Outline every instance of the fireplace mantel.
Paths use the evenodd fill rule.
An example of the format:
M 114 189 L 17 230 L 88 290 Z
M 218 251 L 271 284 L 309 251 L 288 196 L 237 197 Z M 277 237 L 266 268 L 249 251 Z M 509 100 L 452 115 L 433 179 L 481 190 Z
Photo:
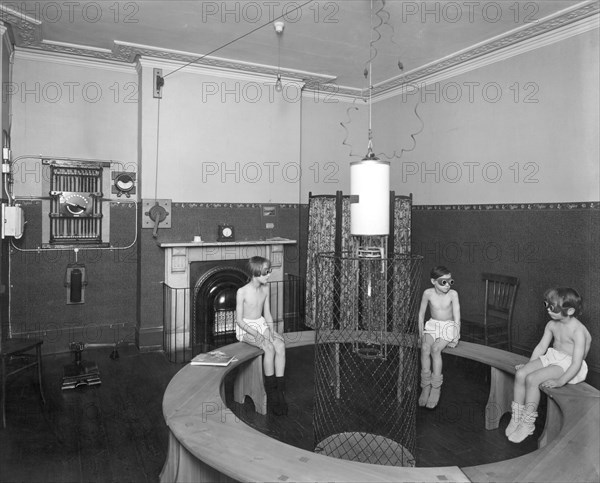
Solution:
M 242 241 L 220 242 L 167 242 L 159 243 L 160 248 L 188 247 L 215 247 L 238 246 L 267 245 L 277 245 L 296 244 L 295 240 L 283 238 L 273 238 L 265 240 L 250 240 Z
M 189 288 L 190 263 L 195 262 L 222 260 L 247 260 L 254 256 L 262 256 L 270 260 L 273 271 L 270 280 L 275 281 L 283 280 L 284 271 L 284 245 L 294 245 L 297 241 L 284 238 L 273 238 L 265 240 L 255 240 L 224 242 L 163 242 L 158 245 L 165 250 L 165 284 L 172 288 Z

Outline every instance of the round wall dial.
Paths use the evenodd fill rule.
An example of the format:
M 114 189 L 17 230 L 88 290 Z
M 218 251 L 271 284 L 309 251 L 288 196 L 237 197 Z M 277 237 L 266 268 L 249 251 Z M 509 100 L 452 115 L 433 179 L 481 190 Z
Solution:
M 122 172 L 117 174 L 114 179 L 114 188 L 113 192 L 116 192 L 117 196 L 120 196 L 124 194 L 128 197 L 135 193 L 135 173 Z
M 63 192 L 59 199 L 60 213 L 65 216 L 80 217 L 90 216 L 93 208 L 93 201 L 90 194 L 70 192 Z

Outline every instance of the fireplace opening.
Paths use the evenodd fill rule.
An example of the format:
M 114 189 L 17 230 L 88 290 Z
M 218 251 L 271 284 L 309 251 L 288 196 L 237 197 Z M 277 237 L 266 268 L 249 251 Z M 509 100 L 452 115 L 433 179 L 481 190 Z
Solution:
M 248 282 L 249 278 L 245 260 L 231 260 L 212 263 L 208 262 L 199 262 L 197 270 L 192 270 L 192 274 L 197 275 L 197 279 L 193 286 L 193 308 L 191 333 L 193 349 L 193 355 L 202 352 L 206 352 L 237 341 L 236 336 L 236 300 L 237 290 Z

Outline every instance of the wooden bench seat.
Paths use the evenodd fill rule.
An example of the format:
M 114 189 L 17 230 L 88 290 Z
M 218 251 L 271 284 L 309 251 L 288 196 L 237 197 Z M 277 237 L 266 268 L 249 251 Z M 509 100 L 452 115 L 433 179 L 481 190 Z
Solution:
M 486 346 L 462 341 L 454 348 L 446 348 L 443 352 L 456 356 L 476 361 L 490 366 L 490 390 L 485 412 L 485 429 L 490 430 L 498 428 L 501 417 L 511 410 L 515 369 L 516 364 L 523 364 L 529 361 L 527 357 Z
M 543 436 L 544 444 L 537 450 L 521 457 L 492 464 L 461 468 L 455 466 L 432 468 L 406 468 L 367 464 L 331 458 L 294 447 L 273 439 L 253 429 L 238 419 L 225 405 L 223 381 L 228 372 L 261 356 L 262 351 L 246 344 L 236 343 L 224 348 L 239 360 L 226 367 L 201 367 L 187 365 L 174 377 L 167 388 L 163 401 L 163 413 L 170 431 L 168 455 L 161 476 L 162 482 L 189 481 L 221 481 L 400 482 L 535 481 L 598 481 L 598 454 L 600 450 L 598 441 L 600 392 L 584 383 L 545 391 L 549 400 L 546 428 Z M 455 349 L 447 349 L 447 353 L 481 362 L 491 366 L 495 381 L 491 388 L 489 404 L 497 404 L 493 412 L 486 409 L 486 425 L 499 422 L 502 401 L 511 396 L 515 365 L 527 361 L 523 356 L 462 341 Z M 314 344 L 314 331 L 285 334 L 287 348 Z

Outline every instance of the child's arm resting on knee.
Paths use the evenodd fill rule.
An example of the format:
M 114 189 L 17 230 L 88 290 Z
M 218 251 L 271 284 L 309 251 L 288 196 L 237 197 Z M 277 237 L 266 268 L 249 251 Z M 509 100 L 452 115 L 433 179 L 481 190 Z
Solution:
M 267 324 L 268 328 L 268 340 L 272 342 L 277 334 L 275 329 L 272 315 L 270 311 L 270 289 L 267 287 L 265 287 L 266 294 L 263 307 L 263 316 Z M 267 332 L 264 333 L 267 335 Z
M 542 355 L 546 353 L 551 341 L 552 341 L 553 335 L 550 330 L 550 326 L 551 322 L 548 322 L 545 328 L 544 333 L 540 342 L 536 345 L 528 362 L 533 361 L 537 359 Z M 517 364 L 514 369 L 519 370 L 527 364 Z
M 419 333 L 418 341 L 418 345 L 421 345 L 424 334 L 424 319 L 428 303 L 428 298 L 427 291 L 424 291 L 422 297 L 418 315 L 418 335 Z
M 459 341 L 460 337 L 460 330 L 461 326 L 460 317 L 460 304 L 458 295 L 457 291 L 453 293 L 452 304 L 453 318 L 456 329 L 456 335 L 454 339 L 449 343 L 449 347 L 456 347 Z
M 553 334 L 550 329 L 552 322 L 552 320 L 546 324 L 543 335 L 540 341 L 534 349 L 530 358 L 530 361 L 536 360 L 542 355 L 546 353 L 548 349 L 553 338 Z

